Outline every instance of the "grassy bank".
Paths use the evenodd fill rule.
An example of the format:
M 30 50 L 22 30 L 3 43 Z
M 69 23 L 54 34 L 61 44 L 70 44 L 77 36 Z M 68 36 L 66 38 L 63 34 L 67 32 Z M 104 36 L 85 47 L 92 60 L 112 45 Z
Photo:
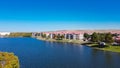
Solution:
M 81 40 L 72 40 L 64 39 L 60 40 L 50 39 L 37 37 L 37 39 L 43 40 L 46 41 L 56 42 L 69 43 L 81 44 L 85 43 L 87 43 Z
M 90 47 L 102 50 L 107 51 L 116 52 L 120 52 L 120 46 L 115 46 L 108 44 L 104 47 L 102 48 L 100 48 L 98 44 L 94 44 L 90 43 L 92 44 L 87 44 L 87 46 L 91 46 Z
M 98 44 L 85 42 L 84 41 L 76 40 L 67 40 L 65 39 L 61 40 L 49 39 L 37 37 L 37 39 L 38 39 L 46 41 L 57 42 L 68 43 L 72 43 L 85 45 L 96 49 L 107 51 L 116 52 L 120 52 L 120 46 L 113 46 L 109 44 L 107 44 L 104 48 L 100 48 Z
M 102 49 L 103 50 L 115 52 L 120 52 L 120 46 L 110 46 Z

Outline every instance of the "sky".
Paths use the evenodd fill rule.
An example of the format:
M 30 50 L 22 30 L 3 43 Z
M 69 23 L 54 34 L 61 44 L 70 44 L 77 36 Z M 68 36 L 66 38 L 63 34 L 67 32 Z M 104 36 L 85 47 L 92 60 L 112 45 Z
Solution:
M 0 31 L 17 32 L 31 32 L 46 31 L 65 30 L 78 30 L 95 29 L 120 29 L 120 3 L 119 5 L 120 1 L 118 0 L 0 0 Z

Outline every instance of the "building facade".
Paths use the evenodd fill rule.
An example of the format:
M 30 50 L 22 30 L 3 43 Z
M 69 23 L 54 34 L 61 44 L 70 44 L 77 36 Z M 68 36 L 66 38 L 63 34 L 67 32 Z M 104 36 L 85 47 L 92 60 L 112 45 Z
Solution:
M 57 36 L 61 36 L 63 39 L 76 40 L 83 40 L 84 38 L 84 37 L 83 33 L 77 33 L 73 32 L 75 33 L 71 32 L 73 33 L 67 32 L 35 32 L 37 33 L 32 33 L 32 36 L 35 37 L 41 37 L 46 36 L 46 38 L 56 39 Z

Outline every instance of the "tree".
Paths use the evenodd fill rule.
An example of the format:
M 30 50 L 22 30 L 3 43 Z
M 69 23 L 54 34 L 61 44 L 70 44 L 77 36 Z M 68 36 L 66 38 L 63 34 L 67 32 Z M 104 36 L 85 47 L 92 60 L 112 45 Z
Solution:
M 57 40 L 61 40 L 61 35 L 59 33 L 57 36 Z
M 57 37 L 57 35 L 55 34 L 53 34 L 53 39 L 56 39 Z
M 89 39 L 90 37 L 91 36 L 87 33 L 84 33 L 84 37 L 85 39 Z
M 42 33 L 41 32 L 41 36 L 42 38 L 46 38 L 46 34 Z
M 114 34 L 112 34 L 112 36 L 117 37 L 120 35 L 116 33 Z
M 99 33 L 99 41 L 104 42 L 105 40 L 105 33 Z
M 64 38 L 66 37 L 63 35 L 61 35 L 62 40 Z
M 0 68 L 20 68 L 19 64 L 19 60 L 17 56 L 16 56 L 12 53 L 3 52 L 5 53 L 1 52 L 0 53 Z
M 105 37 L 105 41 L 108 43 L 110 43 L 114 42 L 113 38 L 111 33 L 107 33 Z
M 99 37 L 97 33 L 95 31 L 91 36 L 91 41 L 94 42 L 98 42 L 99 41 Z
M 46 34 L 43 34 L 43 38 L 46 38 Z

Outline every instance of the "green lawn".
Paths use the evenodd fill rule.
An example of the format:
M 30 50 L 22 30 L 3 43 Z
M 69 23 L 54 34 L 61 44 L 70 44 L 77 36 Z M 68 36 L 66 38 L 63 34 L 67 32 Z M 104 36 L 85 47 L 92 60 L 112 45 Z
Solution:
M 118 46 L 106 45 L 106 47 L 100 48 L 99 49 L 98 44 L 91 44 L 88 46 L 98 49 L 108 51 L 116 52 L 120 52 L 120 46 Z
M 115 52 L 120 52 L 120 46 L 110 46 L 108 47 L 102 48 L 102 50 L 105 50 Z

